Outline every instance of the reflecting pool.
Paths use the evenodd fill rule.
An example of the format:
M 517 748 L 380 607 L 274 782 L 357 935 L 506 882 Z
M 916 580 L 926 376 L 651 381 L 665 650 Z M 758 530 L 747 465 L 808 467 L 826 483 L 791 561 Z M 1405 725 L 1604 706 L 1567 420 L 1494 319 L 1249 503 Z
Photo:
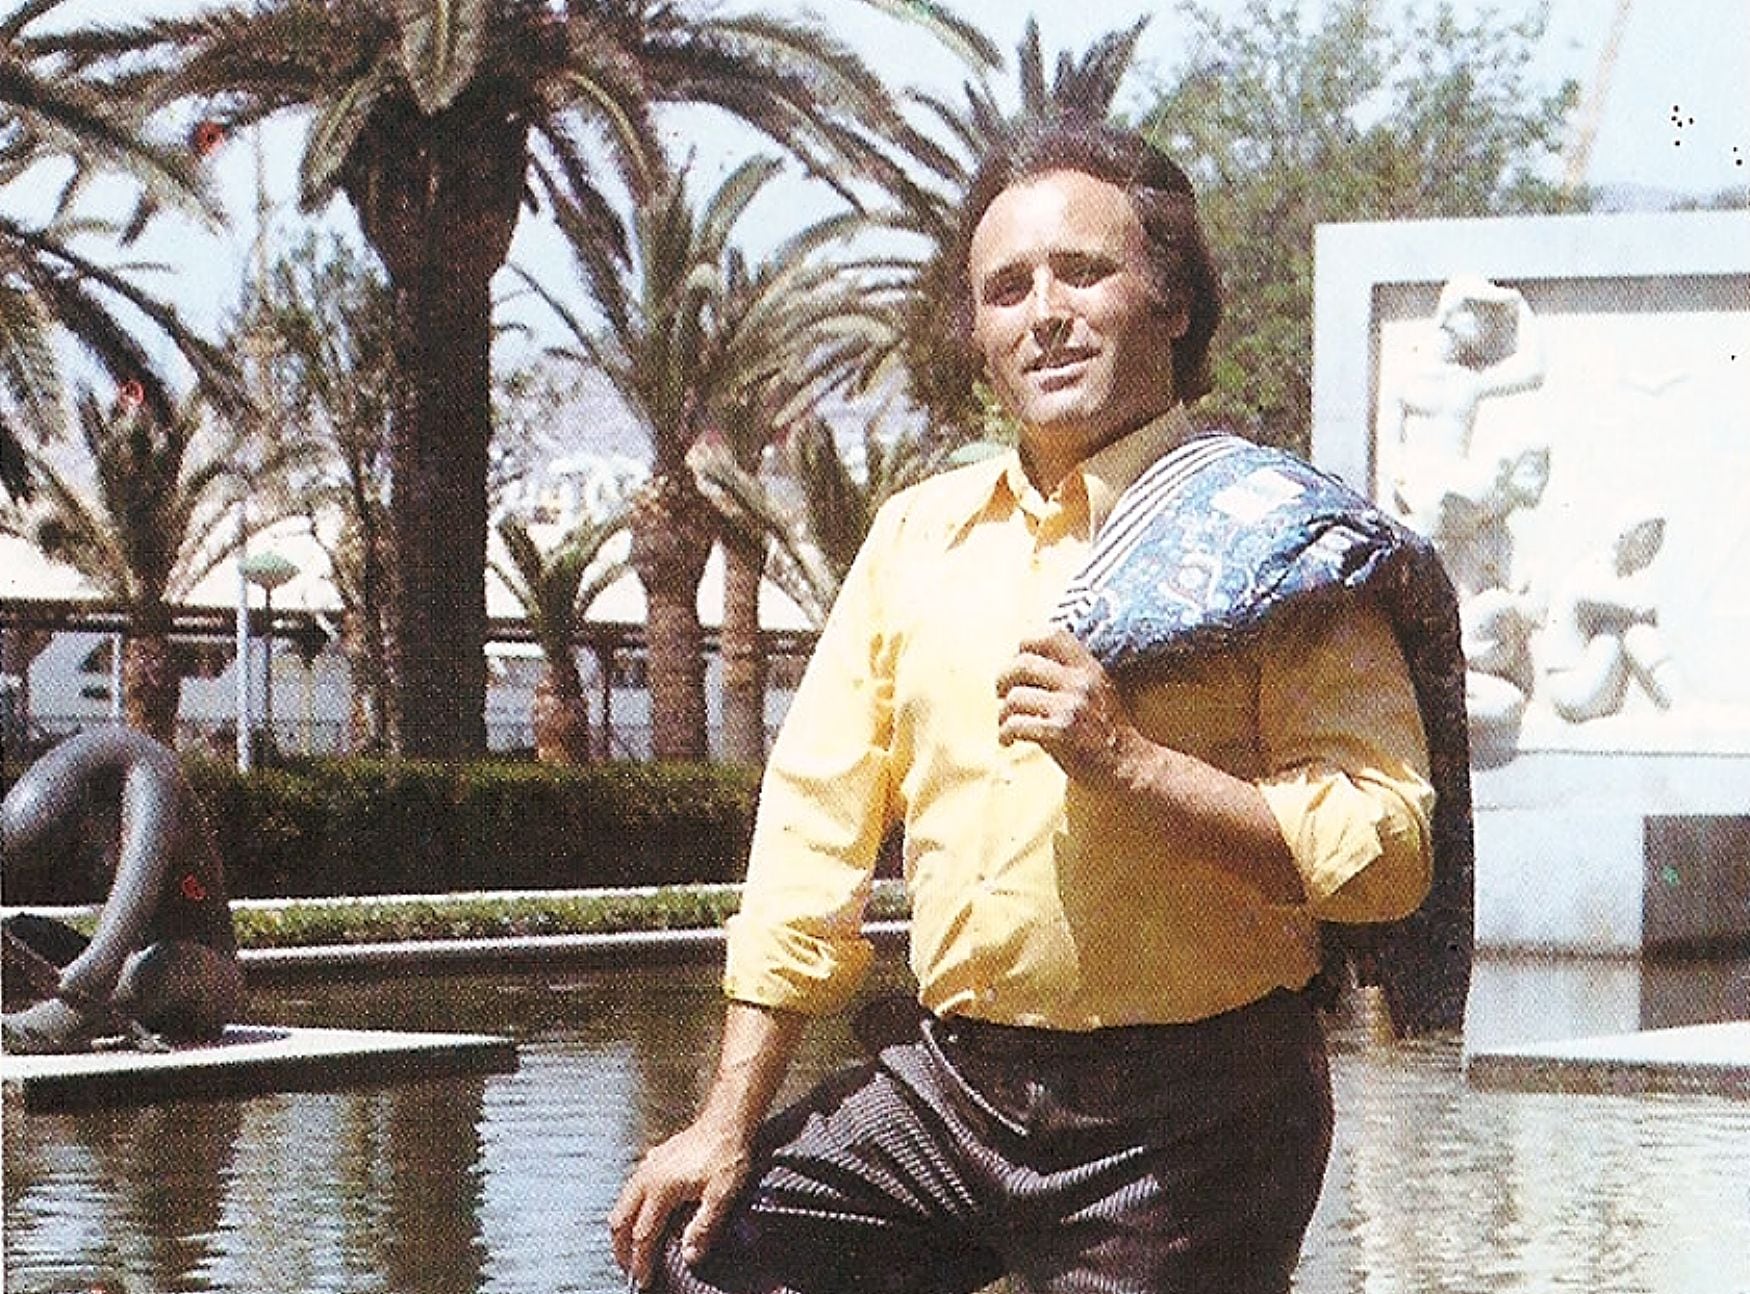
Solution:
M 9 1103 L 4 1122 L 6 1291 L 286 1291 L 298 1294 L 543 1294 L 624 1290 L 607 1250 L 603 1218 L 629 1165 L 646 1142 L 687 1116 L 714 1054 L 720 1006 L 709 967 L 424 978 L 368 985 L 256 990 L 250 1016 L 265 1023 L 500 1032 L 519 1039 L 523 1063 L 515 1075 L 80 1114 L 27 1114 Z M 1306 1246 L 1298 1288 L 1305 1292 L 1576 1291 L 1633 1294 L 1750 1294 L 1750 1102 L 1704 1097 L 1583 1097 L 1475 1092 L 1465 1087 L 1456 1045 L 1391 1045 L 1359 1018 L 1332 1022 L 1338 1130 L 1325 1191 Z M 1750 972 L 1743 963 L 1668 970 L 1575 965 L 1480 966 L 1471 1032 L 1502 1040 L 1679 1023 L 1743 1013 Z M 798 1082 L 851 1054 L 849 1037 L 836 1025 L 817 1030 L 799 1068 Z

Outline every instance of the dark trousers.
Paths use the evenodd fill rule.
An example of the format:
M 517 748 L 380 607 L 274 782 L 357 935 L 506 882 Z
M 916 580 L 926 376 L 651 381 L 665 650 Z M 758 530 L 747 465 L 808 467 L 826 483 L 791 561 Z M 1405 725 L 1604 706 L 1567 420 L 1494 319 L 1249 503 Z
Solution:
M 917 1040 L 887 1047 L 875 1060 L 834 1075 L 764 1128 L 747 1185 L 712 1250 L 694 1271 L 678 1257 L 678 1228 L 670 1235 L 655 1288 L 683 1292 L 842 1294 L 973 1291 L 1006 1273 L 1010 1291 L 1261 1294 L 1286 1292 L 1323 1178 L 1331 1134 L 1330 1086 L 1321 1022 L 1304 996 L 1279 992 L 1252 1006 L 1190 1025 L 1127 1027 L 1077 1035 L 927 1018 Z

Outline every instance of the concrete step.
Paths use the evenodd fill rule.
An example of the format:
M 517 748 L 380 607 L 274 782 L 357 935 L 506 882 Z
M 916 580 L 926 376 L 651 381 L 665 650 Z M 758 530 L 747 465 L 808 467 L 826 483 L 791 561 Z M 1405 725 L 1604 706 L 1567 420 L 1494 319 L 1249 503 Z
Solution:
M 1506 1091 L 1611 1094 L 1673 1093 L 1707 1094 L 1750 1099 L 1750 1020 L 1528 1044 L 1502 1045 L 1466 1051 L 1465 1078 L 1476 1088 Z
M 316 1091 L 458 1075 L 511 1072 L 518 1066 L 516 1046 L 510 1039 L 484 1035 L 392 1032 L 234 1024 L 217 1043 L 177 1048 L 167 1052 L 105 1051 L 63 1055 L 0 1055 L 0 1077 L 9 1098 L 17 1095 L 28 1110 L 62 1110 L 180 1100 L 246 1096 L 288 1090 Z

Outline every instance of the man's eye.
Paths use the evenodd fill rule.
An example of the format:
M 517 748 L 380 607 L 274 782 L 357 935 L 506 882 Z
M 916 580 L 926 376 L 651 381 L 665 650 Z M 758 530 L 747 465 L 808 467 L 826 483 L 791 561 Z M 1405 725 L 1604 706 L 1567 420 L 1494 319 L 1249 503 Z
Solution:
M 1001 276 L 987 281 L 984 286 L 982 298 L 986 304 L 994 306 L 1010 306 L 1018 303 L 1026 297 L 1029 289 L 1029 280 L 1018 277 Z
M 1069 286 L 1086 287 L 1099 282 L 1111 272 L 1111 267 L 1104 262 L 1096 261 L 1078 261 L 1064 265 L 1058 272 L 1059 279 Z

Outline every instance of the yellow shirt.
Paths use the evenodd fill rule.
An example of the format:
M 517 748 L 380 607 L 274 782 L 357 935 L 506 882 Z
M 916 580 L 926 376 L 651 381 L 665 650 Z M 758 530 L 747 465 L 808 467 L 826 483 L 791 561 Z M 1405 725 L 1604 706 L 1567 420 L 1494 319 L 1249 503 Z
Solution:
M 1139 806 L 1074 784 L 1036 744 L 998 745 L 996 679 L 1025 637 L 1045 632 L 1058 594 L 1087 557 L 1090 535 L 1128 483 L 1189 431 L 1179 409 L 1098 452 L 1042 499 L 1013 453 L 932 478 L 885 505 L 840 594 L 772 751 L 763 785 L 742 909 L 731 923 L 724 987 L 732 999 L 817 1014 L 844 1005 L 872 958 L 859 930 L 877 849 L 890 824 L 904 823 L 904 872 L 912 903 L 911 958 L 923 1005 L 934 1012 L 1066 1030 L 1199 1019 L 1308 982 L 1318 967 L 1317 919 L 1388 920 L 1412 910 L 1429 887 L 1431 792 L 1422 727 L 1405 665 L 1385 616 L 1368 603 L 1284 616 L 1249 649 L 1203 658 L 1126 690 L 1130 712 L 1144 735 L 1258 784 L 1281 828 L 1305 885 L 1306 905 L 1278 906 L 1225 873 L 1174 850 Z

